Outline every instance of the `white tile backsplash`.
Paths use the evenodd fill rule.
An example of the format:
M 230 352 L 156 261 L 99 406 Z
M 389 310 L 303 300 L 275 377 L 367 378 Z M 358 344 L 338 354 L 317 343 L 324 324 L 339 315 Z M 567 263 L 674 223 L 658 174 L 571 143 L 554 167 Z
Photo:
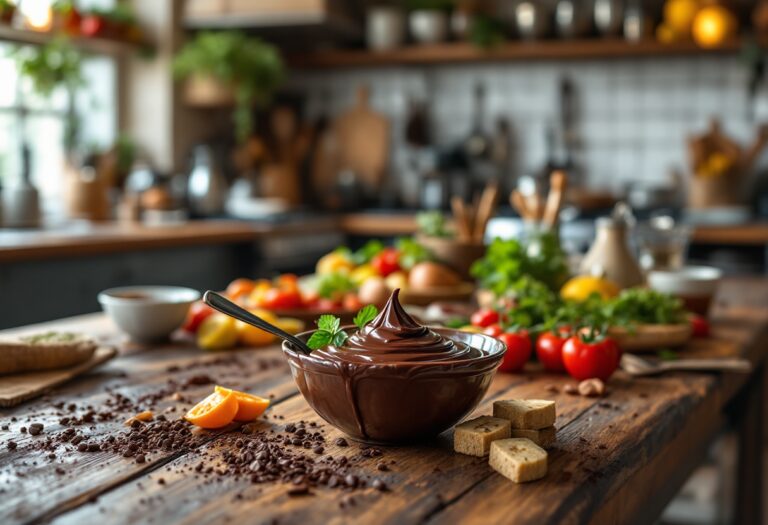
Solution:
M 291 80 L 291 87 L 308 95 L 307 115 L 313 117 L 322 113 L 337 113 L 354 103 L 357 86 L 366 82 L 372 89 L 372 105 L 393 120 L 393 159 L 403 158 L 403 127 L 407 118 L 410 98 L 429 102 L 434 140 L 443 147 L 460 140 L 470 132 L 474 118 L 473 88 L 479 81 L 485 85 L 485 128 L 489 132 L 493 131 L 498 116 L 505 116 L 513 126 L 513 176 L 538 168 L 544 162 L 546 154 L 545 133 L 548 126 L 559 121 L 558 82 L 562 75 L 569 75 L 576 89 L 581 150 L 576 153 L 591 186 L 617 188 L 633 180 L 663 180 L 672 169 L 687 170 L 687 137 L 704 129 L 714 115 L 721 119 L 727 132 L 744 143 L 751 140 L 756 125 L 747 118 L 747 82 L 750 74 L 736 56 L 710 56 L 649 59 L 599 60 L 580 62 L 538 62 L 437 66 L 425 68 L 405 67 L 296 73 Z M 768 118 L 768 90 L 764 88 L 757 94 L 757 117 Z

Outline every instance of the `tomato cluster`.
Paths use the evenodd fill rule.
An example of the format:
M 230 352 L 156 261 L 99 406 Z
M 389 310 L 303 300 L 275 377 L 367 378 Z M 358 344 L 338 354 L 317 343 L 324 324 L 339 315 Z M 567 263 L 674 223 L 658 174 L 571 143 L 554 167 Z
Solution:
M 588 331 L 580 331 L 573 333 L 567 326 L 554 331 L 544 331 L 537 336 L 524 329 L 504 328 L 504 318 L 497 311 L 490 309 L 482 309 L 475 312 L 470 319 L 472 326 L 505 343 L 507 350 L 499 369 L 503 372 L 519 372 L 531 357 L 534 349 L 538 360 L 547 371 L 561 373 L 566 372 L 577 380 L 597 378 L 606 381 L 618 367 L 621 355 L 618 345 L 611 339 L 600 334 L 593 334 Z

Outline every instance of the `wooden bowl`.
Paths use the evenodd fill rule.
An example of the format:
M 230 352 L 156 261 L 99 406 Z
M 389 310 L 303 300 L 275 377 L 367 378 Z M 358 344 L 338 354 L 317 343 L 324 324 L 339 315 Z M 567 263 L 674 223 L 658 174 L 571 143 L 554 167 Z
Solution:
M 690 323 L 681 324 L 637 325 L 633 330 L 621 327 L 610 327 L 607 334 L 616 341 L 622 351 L 634 352 L 641 351 L 656 351 L 668 347 L 682 346 L 690 340 L 692 333 Z
M 455 271 L 464 279 L 471 279 L 470 273 L 470 269 L 473 263 L 485 255 L 486 247 L 483 243 L 462 242 L 452 238 L 432 237 L 421 235 L 416 235 L 417 242 L 429 250 L 441 262 L 452 268 Z
M 422 306 L 426 306 L 435 302 L 464 302 L 470 300 L 475 289 L 475 285 L 470 282 L 466 282 L 453 286 L 446 286 L 425 288 L 416 290 L 411 288 L 405 288 L 400 291 L 400 299 L 403 304 Z

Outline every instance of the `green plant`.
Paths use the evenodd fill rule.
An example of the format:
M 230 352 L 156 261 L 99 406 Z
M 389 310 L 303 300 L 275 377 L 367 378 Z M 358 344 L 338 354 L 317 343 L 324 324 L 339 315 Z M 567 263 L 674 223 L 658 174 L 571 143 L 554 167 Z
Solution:
M 489 49 L 504 42 L 506 38 L 504 24 L 496 18 L 486 15 L 479 14 L 472 16 L 469 27 L 468 38 L 470 42 L 479 47 L 485 49 Z
M 44 97 L 49 97 L 56 88 L 63 87 L 67 90 L 69 101 L 69 107 L 65 121 L 64 140 L 65 151 L 72 151 L 77 143 L 79 120 L 74 105 L 74 92 L 76 88 L 84 84 L 81 69 L 82 58 L 80 53 L 70 44 L 66 38 L 57 38 L 41 47 L 23 46 L 16 48 L 14 52 L 20 75 L 29 78 L 35 92 Z
M 66 39 L 58 38 L 45 45 L 37 47 L 25 46 L 16 48 L 15 55 L 21 75 L 30 79 L 34 89 L 38 94 L 47 97 L 59 86 L 63 86 L 69 89 L 73 89 L 83 84 L 81 69 L 82 56 Z
M 236 135 L 239 141 L 245 140 L 250 134 L 253 128 L 252 115 L 253 106 L 266 104 L 283 79 L 283 65 L 281 57 L 275 47 L 255 37 L 249 37 L 238 31 L 222 31 L 218 32 L 201 32 L 181 49 L 174 61 L 174 71 L 178 78 L 186 79 L 195 75 L 209 75 L 233 89 L 235 97 L 235 107 L 234 116 Z
M 559 245 L 556 233 L 549 232 L 537 236 L 524 243 L 520 241 L 495 239 L 488 248 L 485 256 L 474 263 L 471 269 L 472 276 L 478 279 L 481 287 L 491 290 L 497 296 L 504 296 L 521 277 L 528 276 L 541 282 L 554 292 L 558 292 L 568 275 L 566 257 Z
M 453 234 L 447 228 L 444 214 L 440 211 L 429 211 L 416 214 L 416 221 L 419 232 L 429 237 L 439 237 L 444 238 L 453 237 Z

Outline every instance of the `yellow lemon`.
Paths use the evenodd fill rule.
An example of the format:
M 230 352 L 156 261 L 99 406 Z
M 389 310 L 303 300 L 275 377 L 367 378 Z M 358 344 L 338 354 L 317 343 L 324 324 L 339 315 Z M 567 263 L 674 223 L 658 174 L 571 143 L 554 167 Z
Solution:
M 674 35 L 689 36 L 691 33 L 692 23 L 700 6 L 698 0 L 667 0 L 664 6 L 664 24 Z
M 364 264 L 352 270 L 350 274 L 350 278 L 355 285 L 360 286 L 364 282 L 370 278 L 374 277 L 378 277 L 378 272 L 374 269 L 372 265 L 368 264 Z
M 485 328 L 475 326 L 473 325 L 466 325 L 459 328 L 459 330 L 463 332 L 474 333 L 483 333 L 484 329 Z
M 609 280 L 599 277 L 587 275 L 574 277 L 564 284 L 560 292 L 561 297 L 566 300 L 585 301 L 591 294 L 596 293 L 604 299 L 612 298 L 619 294 L 620 288 L 616 284 Z
M 248 346 L 264 346 L 270 344 L 275 341 L 275 336 L 265 331 L 253 326 L 236 320 L 235 324 L 238 338 L 241 344 Z M 261 309 L 256 309 L 250 311 L 259 317 L 270 323 L 278 325 L 278 318 L 272 312 Z
M 316 273 L 323 275 L 325 274 L 342 273 L 349 273 L 355 268 L 355 264 L 342 253 L 338 252 L 332 252 L 327 254 L 319 259 L 316 266 Z
M 727 9 L 720 5 L 712 5 L 703 8 L 697 13 L 693 21 L 692 33 L 695 41 L 700 47 L 716 47 L 724 43 L 734 36 L 737 25 L 734 15 Z
M 305 328 L 305 324 L 302 320 L 293 318 L 279 318 L 275 324 L 280 328 L 287 332 L 291 334 L 296 334 L 303 331 Z
M 200 326 L 197 335 L 197 343 L 200 348 L 206 350 L 222 350 L 231 348 L 235 346 L 238 340 L 238 332 L 235 320 L 223 314 L 213 314 L 204 320 Z

